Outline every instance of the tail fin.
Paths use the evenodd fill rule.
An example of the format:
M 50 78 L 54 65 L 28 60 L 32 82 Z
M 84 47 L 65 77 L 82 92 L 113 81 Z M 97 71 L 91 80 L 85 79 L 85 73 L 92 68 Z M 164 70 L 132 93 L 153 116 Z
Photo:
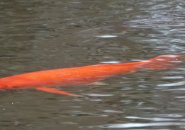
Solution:
M 142 66 L 142 67 L 146 69 L 153 70 L 163 70 L 172 69 L 174 68 L 185 60 L 185 55 L 181 54 L 183 55 L 161 55 L 153 58 L 146 61 L 143 61 L 147 63 Z

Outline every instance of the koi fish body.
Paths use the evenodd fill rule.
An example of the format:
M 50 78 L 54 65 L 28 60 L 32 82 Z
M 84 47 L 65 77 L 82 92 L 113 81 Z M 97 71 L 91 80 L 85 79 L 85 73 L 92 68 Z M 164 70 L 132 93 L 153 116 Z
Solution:
M 3 78 L 0 78 L 0 89 L 24 89 L 31 88 L 46 92 L 71 96 L 77 96 L 77 95 L 53 88 L 53 87 L 62 86 L 76 86 L 88 84 L 105 79 L 112 76 L 134 72 L 141 69 L 162 70 L 172 68 L 183 58 L 185 58 L 185 55 L 162 55 L 148 60 L 136 62 L 123 63 L 111 64 L 101 64 L 85 66 L 80 67 L 66 68 L 60 69 L 46 70 L 40 71 L 21 74 L 11 76 Z

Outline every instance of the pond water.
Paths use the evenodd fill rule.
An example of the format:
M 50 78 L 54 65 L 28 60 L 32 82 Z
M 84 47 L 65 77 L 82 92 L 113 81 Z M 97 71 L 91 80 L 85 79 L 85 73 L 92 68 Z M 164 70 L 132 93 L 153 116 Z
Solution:
M 117 0 L 108 0 L 104 1 L 96 0 L 35 0 L 28 1 L 20 0 L 1 0 L 0 6 L 0 77 L 26 72 L 57 68 L 80 66 L 105 62 L 111 62 L 143 60 L 162 54 L 181 54 L 185 53 L 185 2 L 184 0 Z M 40 92 L 33 90 L 0 91 L 0 129 L 5 130 L 62 130 L 105 130 L 124 129 L 139 130 L 176 130 L 185 129 L 185 63 L 181 66 L 175 69 L 163 71 L 141 71 L 104 80 L 102 84 L 65 88 L 63 89 L 77 94 L 84 95 L 84 97 L 71 97 Z

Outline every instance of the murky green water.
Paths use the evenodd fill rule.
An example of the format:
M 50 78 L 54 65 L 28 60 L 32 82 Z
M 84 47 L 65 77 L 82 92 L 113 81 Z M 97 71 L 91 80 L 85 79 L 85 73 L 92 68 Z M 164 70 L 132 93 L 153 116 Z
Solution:
M 108 61 L 130 61 L 147 59 L 154 56 L 162 54 L 181 54 L 185 52 L 185 2 L 182 0 L 131 0 L 127 1 L 121 0 L 108 0 L 104 1 L 96 0 L 33 0 L 29 1 L 19 0 L 0 0 L 0 73 L 1 77 L 20 73 L 46 69 L 68 67 L 98 63 Z M 65 130 L 89 130 L 117 129 L 166 130 L 176 130 L 185 129 L 185 77 L 185 69 L 183 65 L 177 69 L 157 72 L 143 71 L 113 78 L 104 81 L 105 85 L 88 85 L 90 86 L 64 88 L 74 93 L 83 95 L 86 97 L 79 98 L 69 97 L 30 90 L 0 91 L 0 129 L 5 130 Z

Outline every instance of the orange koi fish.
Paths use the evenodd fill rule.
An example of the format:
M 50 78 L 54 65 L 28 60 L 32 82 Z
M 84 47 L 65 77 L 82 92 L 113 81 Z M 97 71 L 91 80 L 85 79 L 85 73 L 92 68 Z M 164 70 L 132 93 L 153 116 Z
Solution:
M 112 76 L 134 72 L 142 69 L 157 70 L 161 70 L 170 69 L 174 67 L 185 58 L 185 55 L 161 55 L 151 59 L 142 61 L 124 63 L 108 64 L 99 64 L 86 66 L 69 68 L 56 69 L 50 70 L 46 70 L 21 74 L 11 76 L 2 78 L 0 78 L 0 90 L 11 89 L 29 89 L 29 88 L 51 93 L 66 95 L 71 96 L 76 96 L 78 95 L 72 93 L 66 92 L 62 90 L 59 90 L 55 87 L 60 86 L 77 86 L 89 84 L 98 81 L 108 78 Z

